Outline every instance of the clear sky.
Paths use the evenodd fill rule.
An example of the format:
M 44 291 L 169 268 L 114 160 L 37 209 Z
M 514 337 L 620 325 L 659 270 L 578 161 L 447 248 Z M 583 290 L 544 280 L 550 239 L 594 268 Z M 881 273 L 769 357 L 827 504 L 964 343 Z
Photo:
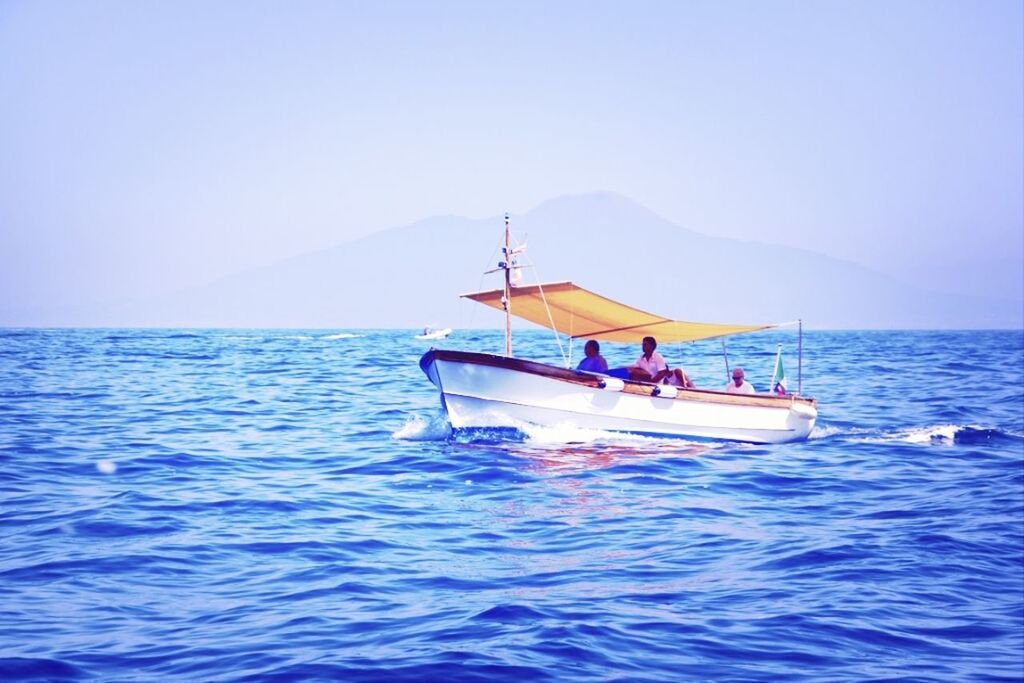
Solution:
M 603 189 L 627 195 L 682 226 L 714 235 L 798 246 L 849 259 L 932 289 L 1020 297 L 1024 238 L 1024 21 L 1020 0 L 792 2 L 582 1 L 537 2 L 95 1 L 0 0 L 0 290 L 3 296 L 29 305 L 60 305 L 169 291 L 441 213 L 475 217 L 522 212 L 551 197 Z M 636 238 L 626 229 L 600 238 L 628 243 Z

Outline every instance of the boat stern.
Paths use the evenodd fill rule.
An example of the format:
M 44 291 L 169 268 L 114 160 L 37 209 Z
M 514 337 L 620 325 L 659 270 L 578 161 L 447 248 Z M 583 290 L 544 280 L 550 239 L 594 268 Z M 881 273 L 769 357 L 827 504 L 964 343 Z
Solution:
M 786 421 L 789 428 L 793 430 L 794 437 L 792 441 L 800 441 L 806 439 L 814 427 L 818 414 L 816 402 L 812 400 L 808 402 L 798 402 L 794 401 L 789 410 Z

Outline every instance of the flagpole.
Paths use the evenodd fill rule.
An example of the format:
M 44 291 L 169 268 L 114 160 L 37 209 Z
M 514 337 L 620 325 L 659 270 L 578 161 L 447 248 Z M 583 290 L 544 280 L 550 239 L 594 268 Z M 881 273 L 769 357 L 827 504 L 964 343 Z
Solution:
M 773 393 L 777 393 L 775 390 L 776 379 L 778 375 L 779 367 L 779 360 L 781 356 L 782 343 L 777 343 L 777 353 L 775 361 L 773 368 L 773 373 L 772 377 L 770 381 L 769 391 Z
M 797 395 L 802 395 L 802 318 L 798 322 L 798 386 Z

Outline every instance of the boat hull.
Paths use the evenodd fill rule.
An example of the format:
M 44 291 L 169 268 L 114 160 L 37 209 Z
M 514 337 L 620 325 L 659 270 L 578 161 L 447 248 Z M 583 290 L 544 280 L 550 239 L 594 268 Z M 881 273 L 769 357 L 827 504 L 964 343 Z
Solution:
M 420 361 L 421 367 L 441 393 L 441 400 L 453 428 L 519 427 L 523 425 L 562 426 L 660 436 L 759 443 L 783 443 L 807 439 L 818 415 L 814 400 L 794 397 L 746 396 L 699 390 L 676 391 L 641 382 L 624 382 L 529 361 L 493 355 L 431 349 Z

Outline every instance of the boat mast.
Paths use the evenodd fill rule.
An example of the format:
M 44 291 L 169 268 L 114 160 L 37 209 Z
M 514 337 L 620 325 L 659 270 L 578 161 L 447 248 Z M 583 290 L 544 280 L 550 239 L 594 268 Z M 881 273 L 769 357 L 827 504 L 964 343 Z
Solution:
M 509 215 L 506 211 L 505 220 L 504 259 L 502 265 L 504 269 L 504 284 L 503 305 L 505 313 L 505 355 L 510 357 L 512 355 L 511 348 L 511 305 L 510 298 L 511 280 L 510 282 L 511 268 L 510 237 L 509 222 Z

